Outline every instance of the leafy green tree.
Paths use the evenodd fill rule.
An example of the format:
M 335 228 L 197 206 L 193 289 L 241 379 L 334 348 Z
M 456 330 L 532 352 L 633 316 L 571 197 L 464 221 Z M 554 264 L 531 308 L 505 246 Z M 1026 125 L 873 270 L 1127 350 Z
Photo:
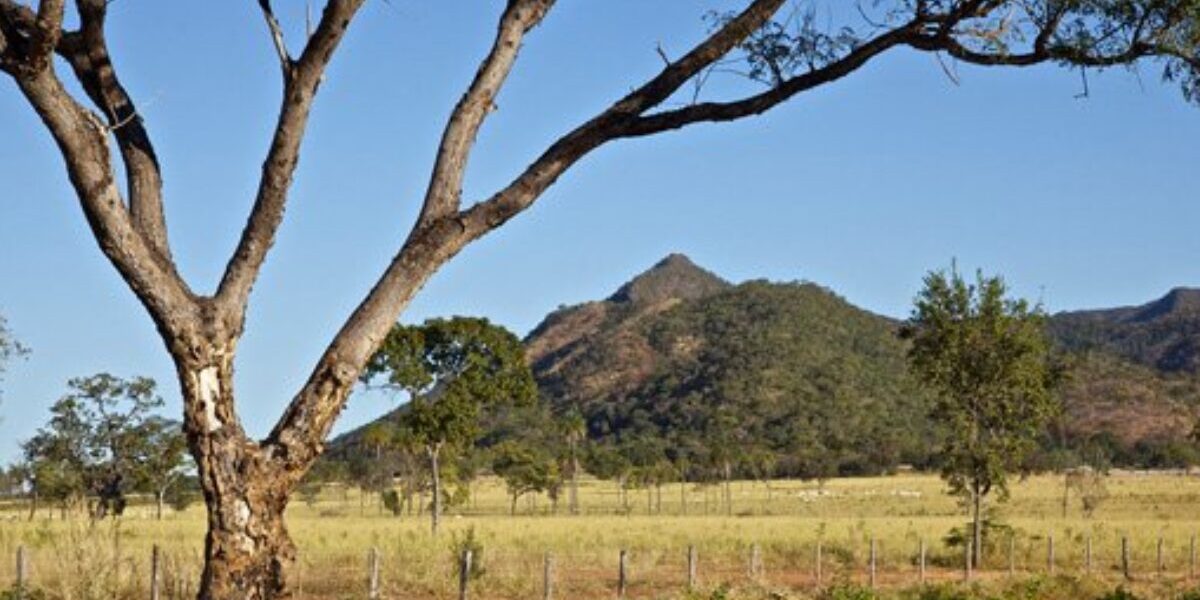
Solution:
M 526 361 L 520 340 L 510 332 L 481 318 L 455 317 L 450 319 L 432 319 L 419 326 L 395 325 L 366 367 L 363 378 L 368 384 L 377 383 L 407 393 L 411 399 L 399 417 L 400 425 L 426 453 L 432 481 L 431 531 L 437 535 L 443 504 L 442 453 L 460 451 L 474 442 L 480 433 L 480 418 L 486 411 L 505 404 L 530 404 L 536 397 L 536 386 Z
M 558 465 L 552 456 L 537 451 L 529 446 L 512 441 L 501 443 L 495 448 L 492 468 L 494 473 L 504 480 L 511 502 L 510 514 L 515 515 L 517 502 L 521 496 L 530 493 L 547 492 L 560 483 Z
M 972 514 L 972 556 L 977 563 L 982 553 L 981 515 L 985 497 L 995 490 L 1002 502 L 1007 496 L 1007 474 L 1019 467 L 1060 407 L 1051 390 L 1059 379 L 1059 369 L 1054 365 L 1044 329 L 1044 313 L 1039 306 L 1031 306 L 1026 300 L 1007 298 L 1007 288 L 1001 277 L 986 277 L 979 272 L 974 283 L 967 282 L 954 266 L 948 271 L 929 272 L 901 334 L 912 342 L 908 354 L 911 372 L 936 394 L 931 416 L 946 428 L 939 450 L 943 476 L 953 493 L 963 498 Z
M 24 444 L 25 460 L 33 488 L 38 496 L 59 501 L 65 507 L 90 495 L 98 498 L 90 513 L 95 518 L 122 514 L 126 504 L 125 494 L 134 489 L 152 489 L 161 502 L 167 490 L 186 470 L 183 453 L 185 445 L 179 424 L 152 415 L 151 411 L 162 406 L 163 401 L 156 393 L 156 384 L 152 379 L 141 377 L 125 380 L 104 373 L 88 377 L 68 381 L 71 391 L 53 405 L 50 423 Z
M 132 462 L 135 477 L 138 481 L 138 487 L 146 489 L 154 495 L 156 506 L 156 519 L 163 519 L 164 508 L 173 487 L 181 485 L 183 481 L 193 470 L 193 464 L 187 454 L 186 438 L 179 422 L 156 416 L 151 416 L 133 427 L 135 434 L 139 436 L 142 445 L 140 458 L 135 458 Z

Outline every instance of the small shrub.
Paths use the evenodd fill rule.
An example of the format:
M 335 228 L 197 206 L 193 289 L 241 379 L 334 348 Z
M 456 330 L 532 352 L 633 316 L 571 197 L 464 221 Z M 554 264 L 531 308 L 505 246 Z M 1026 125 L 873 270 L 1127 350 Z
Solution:
M 0 600 L 47 600 L 46 594 L 40 590 L 27 588 L 20 592 L 15 586 L 6 590 L 0 590 Z
M 1119 586 L 1114 590 L 1105 594 L 1096 600 L 1142 600 L 1132 592 L 1128 590 L 1123 586 Z
M 481 540 L 477 537 L 475 528 L 473 526 L 460 533 L 456 532 L 452 537 L 450 546 L 452 554 L 452 560 L 456 566 L 455 571 L 456 577 L 461 577 L 462 557 L 467 550 L 471 551 L 472 557 L 468 579 L 472 581 L 477 581 L 486 575 L 483 558 L 484 554 L 484 547 Z
M 830 588 L 824 591 L 819 597 L 820 600 L 877 600 L 878 597 L 873 590 L 865 587 L 849 584 L 841 584 Z

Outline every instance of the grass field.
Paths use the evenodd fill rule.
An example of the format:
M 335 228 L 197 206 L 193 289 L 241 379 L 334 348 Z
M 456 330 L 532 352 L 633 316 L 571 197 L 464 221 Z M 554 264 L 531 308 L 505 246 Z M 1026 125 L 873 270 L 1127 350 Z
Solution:
M 629 598 L 816 598 L 815 553 L 821 539 L 824 597 L 856 598 L 847 586 L 867 586 L 870 540 L 877 543 L 877 582 L 882 596 L 944 598 L 970 591 L 973 597 L 1092 598 L 1124 581 L 1119 567 L 1121 538 L 1129 538 L 1134 580 L 1126 585 L 1143 598 L 1173 598 L 1189 587 L 1191 537 L 1200 531 L 1200 478 L 1177 475 L 1116 473 L 1108 481 L 1110 498 L 1088 519 L 1074 499 L 1063 517 L 1061 477 L 1036 477 L 1014 485 L 1011 501 L 998 510 L 1003 523 L 1013 528 L 1015 578 L 1009 578 L 1009 537 L 997 541 L 971 584 L 963 584 L 961 551 L 946 548 L 942 540 L 951 528 L 965 524 L 965 516 L 935 476 L 918 475 L 832 480 L 821 490 L 812 482 L 734 483 L 732 515 L 726 515 L 717 490 L 675 485 L 661 489 L 661 510 L 656 491 L 630 491 L 628 513 L 623 510 L 616 487 L 606 482 L 587 480 L 580 491 L 584 516 L 553 515 L 545 498 L 522 500 L 514 517 L 502 487 L 494 480 L 477 484 L 472 501 L 449 516 L 441 537 L 430 536 L 427 517 L 384 515 L 374 499 L 348 490 L 327 489 L 312 507 L 296 498 L 287 517 L 302 558 L 295 578 L 301 598 L 366 598 L 368 549 L 380 551 L 383 598 L 455 598 L 454 543 L 472 529 L 482 547 L 483 576 L 472 585 L 474 598 L 541 598 L 544 554 L 552 553 L 556 598 L 616 598 L 618 555 L 622 548 L 629 552 Z M 27 547 L 29 580 L 50 599 L 147 598 L 151 546 L 162 546 L 166 597 L 180 597 L 193 585 L 199 571 L 204 522 L 202 506 L 155 521 L 148 507 L 134 506 L 123 519 L 96 524 L 46 511 L 30 522 L 19 505 L 0 512 L 0 590 L 14 583 L 16 547 Z M 946 582 L 947 588 L 918 588 L 917 554 L 922 539 L 928 546 L 928 581 Z M 687 546 L 697 547 L 699 590 L 686 594 Z M 750 574 L 750 557 L 756 544 L 761 551 L 762 574 Z M 1093 548 L 1092 573 L 1084 574 L 1084 550 L 1089 537 Z M 1055 574 L 1049 574 L 1049 537 L 1054 536 Z M 1165 571 L 1158 573 L 1158 545 L 1161 537 Z

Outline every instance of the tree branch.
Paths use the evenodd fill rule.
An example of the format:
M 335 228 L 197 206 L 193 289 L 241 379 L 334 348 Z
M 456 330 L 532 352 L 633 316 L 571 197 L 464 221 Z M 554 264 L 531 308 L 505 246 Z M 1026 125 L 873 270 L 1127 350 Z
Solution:
M 15 76 L 18 86 L 55 139 L 64 158 L 69 176 L 91 228 L 102 250 L 149 312 L 174 355 L 187 355 L 192 349 L 188 345 L 196 340 L 189 336 L 199 322 L 200 306 L 183 281 L 158 255 L 133 225 L 115 182 L 107 138 L 108 129 L 100 118 L 76 102 L 68 93 L 51 68 Z
M 291 467 L 304 467 L 319 455 L 325 439 L 359 375 L 404 308 L 435 270 L 471 242 L 532 203 L 564 170 L 589 151 L 618 134 L 620 127 L 668 98 L 689 79 L 728 52 L 772 17 L 786 0 L 757 0 L 676 62 L 667 66 L 655 77 L 611 106 L 608 110 L 557 141 L 536 163 L 503 191 L 467 211 L 419 221 L 381 278 L 334 338 L 307 381 L 263 443 L 269 455 Z M 510 0 L 509 9 L 520 0 Z
M 68 61 L 85 92 L 104 115 L 117 141 L 127 179 L 129 208 L 134 226 L 154 249 L 166 265 L 173 270 L 163 203 L 161 169 L 148 133 L 132 99 L 117 77 L 109 52 L 104 29 L 107 15 L 107 0 L 76 0 L 81 22 L 80 31 L 72 36 L 70 45 L 61 45 L 59 52 Z
M 326 68 L 348 27 L 364 0 L 330 0 L 326 5 L 319 23 L 300 57 L 293 64 L 290 77 L 286 77 L 280 113 L 262 173 L 254 205 L 237 247 L 227 266 L 216 296 L 217 305 L 224 313 L 234 334 L 238 336 L 243 328 L 248 297 L 281 222 L 312 105 Z
M 508 75 L 516 59 L 525 33 L 541 21 L 555 0 L 514 0 L 509 3 L 500 20 L 496 37 L 491 49 L 479 68 L 474 79 L 454 109 L 443 134 L 421 212 L 421 221 L 427 223 L 457 212 L 460 204 L 462 185 L 469 155 L 481 125 L 493 109 L 494 100 Z
M 288 52 L 280 23 L 274 14 L 269 0 L 257 0 L 269 29 L 274 47 L 276 51 L 281 67 L 285 79 L 290 78 L 293 62 Z

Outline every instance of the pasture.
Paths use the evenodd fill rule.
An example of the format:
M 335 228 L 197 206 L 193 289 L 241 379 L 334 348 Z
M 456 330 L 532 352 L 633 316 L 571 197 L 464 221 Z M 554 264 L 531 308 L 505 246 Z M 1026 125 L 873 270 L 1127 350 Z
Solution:
M 1064 518 L 1062 476 L 1038 476 L 1012 485 L 1012 499 L 995 513 L 1008 530 L 993 535 L 985 561 L 965 584 L 962 551 L 947 547 L 943 540 L 952 528 L 964 526 L 967 518 L 936 476 L 920 474 L 830 480 L 820 487 L 813 481 L 733 482 L 733 508 L 727 515 L 716 486 L 673 485 L 657 490 L 629 490 L 626 508 L 614 483 L 585 480 L 579 493 L 583 515 L 568 516 L 564 499 L 555 515 L 547 497 L 523 498 L 514 517 L 501 482 L 486 479 L 476 484 L 470 501 L 449 513 L 439 538 L 430 536 L 427 515 L 393 515 L 383 510 L 374 496 L 328 487 L 310 504 L 295 497 L 287 515 L 300 557 L 294 577 L 301 599 L 368 598 L 368 553 L 377 548 L 381 599 L 457 598 L 456 557 L 470 531 L 483 574 L 470 585 L 471 598 L 541 598 L 546 557 L 549 552 L 554 598 L 616 598 L 619 552 L 628 551 L 628 598 L 769 598 L 852 597 L 870 587 L 870 547 L 876 541 L 875 582 L 880 597 L 951 597 L 956 591 L 995 597 L 1094 597 L 1123 584 L 1143 598 L 1172 598 L 1191 588 L 1193 536 L 1200 532 L 1200 478 L 1176 474 L 1115 473 L 1107 479 L 1108 497 L 1090 518 L 1083 515 L 1078 500 L 1070 497 Z M 23 505 L 10 503 L 0 510 L 0 589 L 8 589 L 16 580 L 16 552 L 25 547 L 29 585 L 52 599 L 148 598 L 152 546 L 160 546 L 163 598 L 183 597 L 194 585 L 201 562 L 205 512 L 200 504 L 154 521 L 152 506 L 134 505 L 122 519 L 91 524 L 81 516 L 62 517 L 58 510 L 43 509 L 30 521 Z M 696 548 L 697 589 L 687 592 L 688 546 Z M 927 546 L 926 582 L 946 587 L 919 587 L 921 542 Z M 1131 581 L 1126 581 L 1121 568 L 1121 538 L 1128 539 Z M 821 548 L 821 593 L 816 574 L 818 540 Z M 1085 561 L 1089 539 L 1092 549 L 1090 574 Z

